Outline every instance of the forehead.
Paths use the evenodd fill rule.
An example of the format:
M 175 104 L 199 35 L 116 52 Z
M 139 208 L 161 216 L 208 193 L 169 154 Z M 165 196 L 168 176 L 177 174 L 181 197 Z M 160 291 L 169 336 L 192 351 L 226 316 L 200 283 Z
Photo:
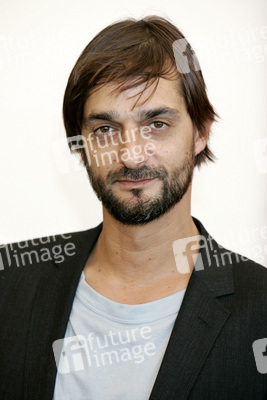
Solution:
M 118 90 L 118 83 L 114 82 L 102 85 L 90 95 L 85 104 L 84 111 L 84 118 L 89 114 L 88 113 L 114 109 L 118 113 L 123 114 L 138 115 L 143 108 L 163 106 L 176 109 L 180 112 L 186 111 L 184 99 L 179 90 L 179 81 L 176 79 L 159 78 L 157 88 L 155 83 L 145 89 L 145 83 L 136 87 L 124 90 L 120 92 Z M 143 92 L 141 96 L 139 94 Z

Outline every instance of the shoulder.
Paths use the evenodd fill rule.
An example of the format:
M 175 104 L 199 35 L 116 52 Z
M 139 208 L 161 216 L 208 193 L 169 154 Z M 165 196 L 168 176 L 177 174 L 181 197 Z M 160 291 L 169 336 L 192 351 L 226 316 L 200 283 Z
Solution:
M 100 223 L 97 227 L 82 231 L 59 234 L 36 238 L 13 243 L 9 243 L 0 245 L 0 291 L 1 298 L 4 290 L 9 286 L 7 282 L 13 282 L 13 285 L 24 282 L 33 284 L 52 271 L 56 268 L 62 270 L 72 266 L 74 268 L 78 261 L 88 253 L 88 249 L 93 246 L 103 226 Z
M 230 283 L 229 287 L 232 287 L 232 291 L 229 289 L 229 296 L 223 296 L 220 300 L 230 307 L 229 309 L 235 310 L 235 316 L 250 315 L 250 326 L 254 324 L 255 325 L 257 321 L 266 327 L 266 323 L 267 305 L 267 268 L 254 261 L 221 246 L 218 250 L 216 254 L 227 255 L 223 263 L 218 264 L 214 272 L 215 274 L 221 277 L 217 279 L 220 285 L 226 279 Z
M 265 288 L 265 292 L 267 288 L 267 268 L 260 264 L 240 254 L 225 248 L 219 245 L 217 249 L 217 267 L 219 268 L 223 266 L 231 266 L 233 270 L 234 283 L 239 285 L 244 285 L 251 288 L 256 289 Z
M 233 263 L 233 272 L 234 282 L 236 290 L 241 291 L 245 297 L 253 296 L 253 299 L 259 298 L 264 299 L 267 306 L 267 268 L 251 260 L 237 254 L 239 256 L 238 263 L 237 261 Z
M 246 291 L 247 295 L 254 293 L 257 296 L 267 296 L 267 268 L 248 258 L 219 244 L 208 232 L 200 221 L 193 217 L 193 219 L 200 233 L 202 243 L 199 247 L 200 252 L 200 256 L 197 261 L 197 267 L 201 270 L 205 270 L 203 277 L 205 276 L 213 282 L 218 281 L 220 285 L 227 279 L 228 282 L 232 281 L 235 290 L 241 290 Z

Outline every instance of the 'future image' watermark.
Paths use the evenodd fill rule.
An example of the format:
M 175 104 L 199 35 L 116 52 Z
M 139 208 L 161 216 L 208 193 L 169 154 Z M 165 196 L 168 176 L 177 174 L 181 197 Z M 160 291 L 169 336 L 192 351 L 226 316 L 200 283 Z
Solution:
M 209 235 L 206 237 L 202 235 L 183 238 L 174 241 L 172 246 L 176 265 L 178 272 L 184 274 L 190 273 L 193 266 L 196 271 L 202 270 L 212 265 L 223 266 L 249 260 L 247 258 L 229 250 L 227 250 L 215 242 L 213 238 Z
M 45 262 L 52 260 L 58 264 L 63 262 L 66 257 L 70 257 L 76 255 L 76 248 L 74 243 L 70 241 L 72 236 L 69 234 L 58 235 L 67 242 L 60 244 L 57 243 L 57 236 L 49 236 L 36 239 L 27 240 L 11 244 L 0 245 L 0 270 L 13 266 L 19 267 L 31 264 L 37 264 L 41 262 Z
M 144 144 L 135 144 L 138 140 L 137 135 L 143 140 L 147 140 L 151 138 L 151 129 L 148 125 L 143 127 L 125 131 L 123 136 L 120 131 L 118 132 L 106 133 L 101 136 L 95 134 L 95 132 L 90 132 L 87 137 L 80 135 L 73 136 L 66 139 L 63 138 L 58 140 L 53 143 L 53 151 L 57 168 L 60 173 L 66 173 L 74 171 L 81 171 L 84 167 L 80 161 L 82 159 L 73 158 L 73 163 L 71 166 L 68 161 L 69 147 L 73 153 L 74 152 L 78 153 L 83 151 L 86 157 L 88 165 L 91 166 L 92 162 L 98 167 L 112 164 L 121 161 L 126 162 L 131 159 L 134 159 L 136 163 L 142 163 L 146 157 L 150 157 L 154 155 L 155 146 L 153 142 L 148 142 Z M 131 146 L 127 145 L 125 144 L 131 144 Z
M 90 332 L 86 338 L 84 335 L 79 335 L 57 340 L 53 342 L 53 350 L 58 372 L 62 374 L 87 370 L 91 367 L 97 368 L 120 363 L 133 362 L 137 364 L 143 363 L 147 357 L 151 357 L 155 355 L 155 344 L 151 341 L 152 335 L 150 326 L 144 326 L 140 328 L 135 328 L 117 331 L 110 330 L 105 334 L 100 336 L 94 332 Z

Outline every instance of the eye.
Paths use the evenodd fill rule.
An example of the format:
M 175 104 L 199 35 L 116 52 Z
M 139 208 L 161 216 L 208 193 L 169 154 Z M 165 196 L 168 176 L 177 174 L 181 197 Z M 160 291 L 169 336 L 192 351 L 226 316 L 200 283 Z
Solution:
M 165 127 L 166 125 L 167 127 L 167 124 L 161 121 L 155 121 L 149 125 L 152 125 L 150 126 L 154 125 L 154 129 L 161 129 Z
M 105 126 L 101 126 L 93 131 L 96 134 L 110 134 L 114 133 L 115 129 L 109 126 L 103 125 Z

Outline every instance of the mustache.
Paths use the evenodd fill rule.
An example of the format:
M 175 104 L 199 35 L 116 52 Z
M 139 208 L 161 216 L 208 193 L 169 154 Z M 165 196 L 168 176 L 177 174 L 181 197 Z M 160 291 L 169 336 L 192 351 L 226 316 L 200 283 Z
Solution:
M 162 180 L 166 178 L 168 175 L 168 173 L 166 169 L 162 167 L 154 168 L 148 166 L 144 166 L 137 169 L 130 169 L 124 166 L 124 167 L 117 171 L 110 171 L 107 176 L 107 181 L 109 184 L 113 184 L 118 180 L 125 180 L 129 179 L 134 180 L 148 179 L 157 178 Z

